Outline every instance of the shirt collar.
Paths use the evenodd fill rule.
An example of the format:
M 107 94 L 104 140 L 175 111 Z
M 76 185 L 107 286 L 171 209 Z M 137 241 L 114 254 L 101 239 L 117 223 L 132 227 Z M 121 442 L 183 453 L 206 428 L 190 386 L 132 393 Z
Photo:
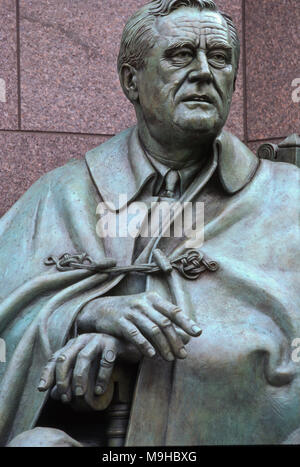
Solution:
M 104 201 L 111 210 L 118 211 L 138 197 L 146 183 L 157 176 L 157 171 L 147 157 L 140 143 L 137 127 L 133 127 L 117 135 L 98 147 L 86 153 L 86 162 L 93 180 Z M 225 191 L 229 194 L 233 194 L 241 190 L 252 179 L 259 165 L 259 160 L 240 140 L 224 130 L 216 139 L 214 145 L 214 158 L 218 157 L 218 169 L 220 180 Z
M 177 170 L 179 174 L 180 180 L 180 191 L 182 195 L 190 183 L 203 166 L 205 161 L 198 161 L 186 167 Z M 162 185 L 166 175 L 172 169 L 156 159 L 147 152 L 146 153 L 147 157 L 156 170 L 156 171 L 160 176 L 157 181 L 156 192 L 158 192 Z

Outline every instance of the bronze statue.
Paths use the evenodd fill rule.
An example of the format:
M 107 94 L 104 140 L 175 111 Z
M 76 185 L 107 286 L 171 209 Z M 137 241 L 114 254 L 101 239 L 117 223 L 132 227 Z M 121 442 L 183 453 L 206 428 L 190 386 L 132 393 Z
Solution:
M 34 445 L 67 446 L 90 445 L 80 432 L 76 436 L 65 428 L 61 416 L 50 426 L 47 409 L 52 397 L 62 409 L 64 403 L 76 422 L 86 409 L 98 422 L 96 437 L 101 445 L 99 430 L 105 431 L 104 415 L 114 401 L 131 403 L 130 421 L 126 430 L 126 445 L 277 444 L 299 440 L 300 414 L 300 367 L 291 357 L 293 339 L 300 337 L 299 258 L 299 169 L 290 164 L 260 160 L 237 138 L 223 130 L 229 111 L 238 70 L 240 47 L 236 29 L 230 17 L 220 12 L 212 0 L 154 0 L 138 11 L 124 28 L 118 63 L 121 86 L 136 110 L 137 126 L 123 132 L 87 154 L 85 160 L 73 161 L 40 178 L 2 219 L 0 224 L 1 276 L 0 335 L 7 342 L 7 365 L 0 365 L 0 438 L 3 445 L 19 446 Z M 119 222 L 125 210 L 140 203 L 147 207 L 135 236 L 99 236 L 99 205 L 105 205 Z M 164 235 L 164 231 L 174 224 L 184 203 L 204 203 L 204 242 L 190 248 L 187 236 Z M 147 218 L 151 220 L 150 204 L 163 202 L 180 206 L 156 235 L 143 236 L 141 232 Z

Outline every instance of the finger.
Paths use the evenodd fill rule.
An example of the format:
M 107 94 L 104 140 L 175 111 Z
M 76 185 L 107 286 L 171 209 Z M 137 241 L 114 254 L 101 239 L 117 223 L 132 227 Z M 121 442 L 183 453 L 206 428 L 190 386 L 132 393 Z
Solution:
M 168 347 L 171 351 L 174 356 L 178 358 L 186 358 L 187 355 L 182 338 L 182 334 L 178 332 L 180 328 L 175 329 L 175 327 L 172 323 L 169 318 L 166 317 L 152 307 L 144 307 L 143 311 L 160 329 L 166 338 L 168 343 L 169 343 Z
M 166 337 L 158 325 L 153 321 L 146 316 L 138 313 L 132 315 L 132 321 L 141 332 L 151 343 L 157 349 L 159 353 L 165 360 L 170 361 L 174 361 L 174 356 L 171 348 Z
M 187 354 L 183 340 L 181 334 L 177 331 L 175 327 L 168 318 L 164 318 L 160 315 L 156 316 L 158 317 L 153 316 L 153 320 L 162 330 L 167 339 L 173 353 L 175 357 L 182 359 L 186 358 Z
M 136 346 L 144 356 L 148 357 L 152 357 L 156 354 L 155 350 L 148 340 L 144 336 L 135 325 L 126 319 L 122 317 L 119 322 L 121 329 L 122 334 L 125 339 Z
M 60 395 L 57 389 L 57 388 L 56 384 L 52 389 L 50 393 L 51 398 L 58 401 L 60 400 Z
M 175 324 L 181 328 L 190 335 L 194 337 L 201 335 L 202 331 L 199 327 L 196 322 L 188 318 L 183 312 L 181 308 L 160 297 L 158 294 L 151 294 L 150 298 L 154 307 L 159 311 L 166 316 Z
M 72 344 L 69 348 L 62 349 L 60 354 L 57 359 L 56 368 L 56 383 L 58 391 L 62 396 L 67 393 L 70 386 L 71 379 L 70 378 L 70 371 L 74 368 L 76 361 L 77 355 L 86 344 L 87 338 L 77 338 Z
M 69 385 L 69 387 L 65 394 L 61 395 L 56 385 L 52 388 L 52 389 L 50 394 L 51 398 L 57 401 L 62 401 L 60 402 L 66 403 L 70 402 L 72 398 L 72 395 L 71 390 Z M 70 379 L 72 375 L 72 373 L 71 372 L 70 375 Z
M 73 380 L 72 384 L 75 395 L 79 397 L 83 396 L 86 392 L 88 387 L 88 383 L 89 375 L 92 363 L 99 353 L 101 349 L 101 340 L 102 338 L 98 336 L 94 336 L 90 342 L 80 351 L 78 355 L 73 373 Z
M 49 360 L 42 372 L 40 380 L 38 387 L 38 391 L 43 392 L 47 391 L 54 383 L 55 379 L 55 372 L 57 356 L 54 354 Z
M 57 359 L 61 352 L 65 349 L 69 348 L 74 343 L 75 339 L 71 339 L 64 347 L 53 354 L 44 368 L 41 377 L 39 384 L 38 389 L 41 393 L 47 390 L 51 387 L 52 387 L 55 381 L 55 373 L 57 361 Z
M 174 325 L 176 332 L 180 337 L 184 345 L 188 344 L 190 342 L 191 336 L 190 336 L 180 328 L 178 326 Z
M 97 395 L 101 395 L 105 393 L 110 382 L 112 375 L 117 354 L 117 347 L 114 340 L 106 343 L 103 349 L 97 379 L 96 378 L 95 393 Z
M 68 374 L 66 378 L 66 382 L 67 388 L 61 395 L 59 391 L 61 402 L 65 404 L 70 402 L 72 398 L 72 391 L 71 387 L 72 375 L 73 374 L 72 369 Z

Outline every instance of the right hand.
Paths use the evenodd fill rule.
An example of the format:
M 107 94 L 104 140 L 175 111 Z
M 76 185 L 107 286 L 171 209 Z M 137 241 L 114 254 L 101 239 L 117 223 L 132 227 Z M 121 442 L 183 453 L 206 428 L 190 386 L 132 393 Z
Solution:
M 123 339 L 127 342 L 134 344 L 144 356 L 153 357 L 158 352 L 166 361 L 171 361 L 177 358 L 184 359 L 187 355 L 184 344 L 189 340 L 189 336 L 198 337 L 202 332 L 197 323 L 185 316 L 183 312 L 179 307 L 164 299 L 154 292 L 146 292 L 140 294 L 124 296 L 101 297 L 90 302 L 83 308 L 77 320 L 79 332 L 96 332 L 108 334 Z

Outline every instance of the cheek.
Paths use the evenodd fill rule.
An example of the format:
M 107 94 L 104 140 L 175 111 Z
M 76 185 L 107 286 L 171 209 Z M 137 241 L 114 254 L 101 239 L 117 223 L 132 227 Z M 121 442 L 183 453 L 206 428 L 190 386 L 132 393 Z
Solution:
M 231 73 L 228 73 L 225 77 L 225 82 L 224 84 L 227 90 L 232 94 L 234 86 L 234 75 L 231 71 Z
M 165 64 L 158 69 L 158 75 L 161 83 L 162 91 L 165 96 L 174 96 L 181 85 L 184 81 L 186 77 L 186 70 L 182 69 L 176 69 Z
M 228 95 L 229 94 L 230 99 L 231 97 L 233 92 L 234 74 L 231 66 L 228 70 L 223 70 L 217 71 L 214 73 L 216 81 L 221 89 L 225 99 Z

